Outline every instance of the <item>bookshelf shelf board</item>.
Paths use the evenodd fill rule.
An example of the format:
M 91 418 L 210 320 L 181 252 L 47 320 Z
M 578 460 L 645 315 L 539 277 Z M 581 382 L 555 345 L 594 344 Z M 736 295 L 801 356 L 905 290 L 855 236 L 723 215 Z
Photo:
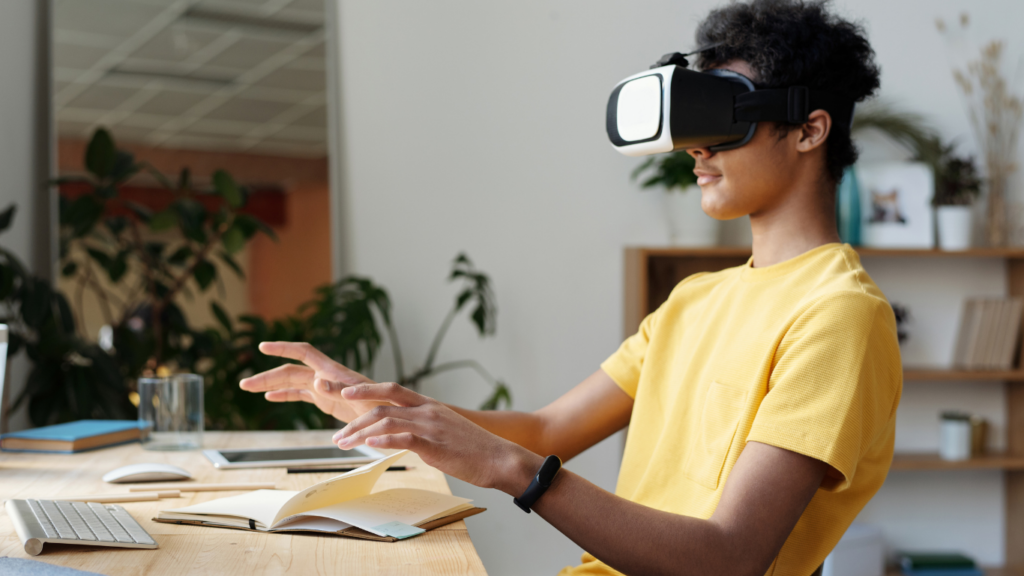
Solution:
M 945 251 L 934 249 L 893 249 L 854 247 L 861 256 L 884 257 L 918 257 L 941 258 L 997 258 L 1024 259 L 1024 247 L 1002 247 L 998 248 L 980 247 L 962 251 Z M 721 257 L 725 258 L 750 257 L 751 249 L 745 246 L 680 247 L 664 246 L 660 247 L 646 246 L 638 246 L 633 249 L 642 251 L 651 256 L 686 257 Z
M 993 567 L 982 567 L 982 570 L 986 576 L 1024 576 L 1024 570 L 1007 567 L 991 568 Z M 904 576 L 904 573 L 898 567 L 889 567 L 886 572 L 886 576 Z
M 1024 370 L 998 370 L 994 371 L 984 370 L 967 370 L 932 368 L 904 368 L 904 381 L 1024 381 Z
M 983 469 L 1010 470 L 1024 470 L 1024 456 L 1020 456 L 1005 454 L 988 454 L 963 461 L 950 461 L 942 460 L 937 453 L 895 453 L 891 469 L 896 470 L 960 470 Z

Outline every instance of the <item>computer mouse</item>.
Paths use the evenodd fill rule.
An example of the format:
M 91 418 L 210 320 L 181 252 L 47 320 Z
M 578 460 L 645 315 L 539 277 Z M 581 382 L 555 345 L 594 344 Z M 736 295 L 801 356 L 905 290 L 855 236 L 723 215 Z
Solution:
M 171 465 L 165 464 L 145 463 L 143 464 L 134 464 L 121 467 L 109 472 L 102 477 L 104 481 L 110 483 L 124 483 L 158 481 L 175 481 L 192 479 L 192 475 L 184 469 Z

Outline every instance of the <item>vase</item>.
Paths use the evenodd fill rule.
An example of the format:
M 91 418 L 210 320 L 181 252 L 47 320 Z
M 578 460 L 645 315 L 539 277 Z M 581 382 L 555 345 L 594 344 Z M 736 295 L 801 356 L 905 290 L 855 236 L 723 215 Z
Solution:
M 701 191 L 699 186 L 693 185 L 681 190 L 675 189 L 668 190 L 663 193 L 663 205 L 670 245 L 700 247 L 717 245 L 718 241 L 720 222 L 705 213 L 701 206 Z
M 938 245 L 941 250 L 952 251 L 961 251 L 969 249 L 971 245 L 972 235 L 973 211 L 971 206 L 953 205 L 941 205 L 936 208 L 936 220 L 938 231 Z
M 845 169 L 837 190 L 836 205 L 836 212 L 837 228 L 841 241 L 856 247 L 861 244 L 861 203 L 859 186 L 855 171 L 852 166 Z
M 987 235 L 989 245 L 995 247 L 1007 245 L 1007 223 L 1005 194 L 1007 186 L 1007 178 L 1003 175 L 990 176 L 988 183 L 987 219 Z M 990 173 L 993 171 L 990 166 Z

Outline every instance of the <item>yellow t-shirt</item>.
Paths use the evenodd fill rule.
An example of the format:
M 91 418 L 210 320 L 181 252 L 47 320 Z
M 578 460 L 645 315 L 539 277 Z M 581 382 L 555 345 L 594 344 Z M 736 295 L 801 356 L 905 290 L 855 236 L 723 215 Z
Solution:
M 757 441 L 809 456 L 830 464 L 842 478 L 826 477 L 766 574 L 777 576 L 808 576 L 819 566 L 866 503 L 882 485 L 892 461 L 896 411 L 902 388 L 902 371 L 894 316 L 887 300 L 862 267 L 858 255 L 848 245 L 828 244 L 776 265 L 760 268 L 745 266 L 690 276 L 676 287 L 666 302 L 644 320 L 638 332 L 601 366 L 635 401 L 616 493 L 635 502 L 664 511 L 706 519 L 714 512 L 732 469 L 748 441 Z M 561 571 L 564 576 L 620 574 L 586 553 L 581 566 Z

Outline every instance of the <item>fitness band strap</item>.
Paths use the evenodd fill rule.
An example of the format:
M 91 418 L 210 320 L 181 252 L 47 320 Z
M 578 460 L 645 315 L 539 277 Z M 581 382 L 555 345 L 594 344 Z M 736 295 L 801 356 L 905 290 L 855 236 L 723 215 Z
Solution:
M 557 456 L 552 455 L 547 457 L 528 487 L 520 497 L 513 499 L 514 503 L 527 513 L 531 513 L 531 509 L 537 500 L 542 496 L 552 483 L 555 476 L 561 467 L 561 461 Z

